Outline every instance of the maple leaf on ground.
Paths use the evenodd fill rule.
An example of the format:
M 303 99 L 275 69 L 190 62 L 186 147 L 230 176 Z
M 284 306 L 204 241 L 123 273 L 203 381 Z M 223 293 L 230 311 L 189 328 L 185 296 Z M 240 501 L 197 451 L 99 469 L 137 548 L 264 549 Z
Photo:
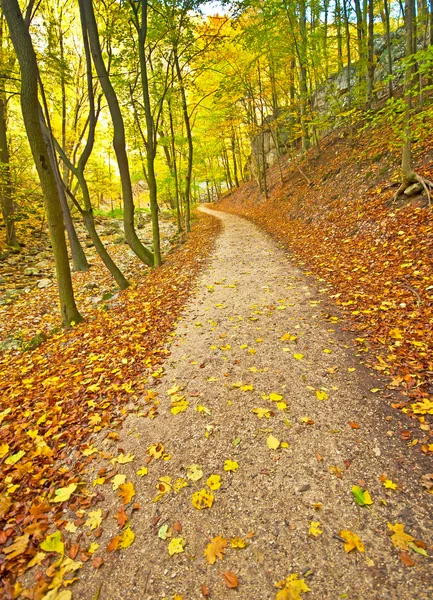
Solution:
M 122 529 L 129 518 L 125 512 L 123 504 L 118 510 L 116 514 L 115 513 L 115 517 L 118 523 L 118 526 Z
M 92 511 L 89 511 L 88 516 L 88 518 L 85 523 L 86 526 L 90 527 L 91 530 L 97 529 L 101 524 L 102 522 L 102 512 L 101 507 L 97 509 Z
M 60 554 L 64 554 L 64 544 L 62 540 L 62 534 L 59 530 L 46 537 L 44 541 L 40 545 L 41 549 L 47 552 L 56 552 Z
M 28 547 L 29 541 L 29 534 L 25 534 L 15 538 L 12 544 L 2 550 L 3 553 L 7 555 L 8 560 L 11 560 L 16 557 L 24 553 Z
M 114 490 L 118 489 L 120 486 L 126 482 L 126 475 L 122 474 L 117 474 L 112 478 L 113 490 Z
M 212 539 L 212 540 L 207 546 L 204 552 L 207 562 L 211 565 L 215 563 L 217 558 L 221 560 L 223 559 L 225 552 L 225 548 L 227 547 L 228 543 L 227 539 L 226 539 L 221 536 L 217 536 L 217 537 Z
M 314 537 L 316 537 L 324 532 L 320 528 L 320 522 L 311 521 L 309 529 L 309 534 L 313 536 Z
M 276 588 L 283 588 L 276 595 L 275 600 L 302 600 L 301 595 L 302 593 L 306 593 L 311 591 L 303 579 L 299 579 L 297 573 L 290 575 L 284 580 L 276 584 Z
M 352 532 L 348 530 L 341 530 L 338 534 L 340 538 L 345 539 L 344 548 L 347 554 L 354 549 L 358 549 L 362 554 L 364 551 L 364 545 L 361 539 L 357 535 Z
M 230 540 L 230 544 L 232 548 L 242 549 L 248 546 L 248 544 L 245 539 L 242 538 L 237 536 L 238 537 L 235 537 Z
M 129 504 L 129 503 L 135 495 L 135 490 L 134 486 L 132 482 L 128 482 L 119 486 L 119 490 L 118 495 L 119 497 L 123 498 L 123 504 Z
M 396 523 L 393 525 L 390 523 L 388 523 L 388 527 L 393 533 L 391 537 L 391 540 L 394 546 L 402 550 L 408 550 L 408 543 L 413 542 L 414 538 L 409 534 L 405 533 L 404 528 L 404 524 Z

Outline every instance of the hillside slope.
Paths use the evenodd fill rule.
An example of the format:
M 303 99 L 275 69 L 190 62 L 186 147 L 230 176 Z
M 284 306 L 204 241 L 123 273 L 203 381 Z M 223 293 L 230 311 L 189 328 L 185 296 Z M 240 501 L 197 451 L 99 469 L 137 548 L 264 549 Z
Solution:
M 268 200 L 259 194 L 255 182 L 250 181 L 217 203 L 217 208 L 244 216 L 254 221 L 284 244 L 295 258 L 297 263 L 325 284 L 333 302 L 343 308 L 357 332 L 360 351 L 365 352 L 367 362 L 386 377 L 388 387 L 402 392 L 410 398 L 399 405 L 423 421 L 426 414 L 433 414 L 433 310 L 433 234 L 432 209 L 425 198 L 412 196 L 404 206 L 395 206 L 392 200 L 398 185 L 400 155 L 396 138 L 390 135 L 386 125 L 359 132 L 334 132 L 322 141 L 320 153 L 312 148 L 304 158 L 288 159 L 283 157 L 281 173 L 276 166 L 269 170 L 270 191 Z M 432 138 L 414 147 L 415 166 L 421 174 L 431 178 L 433 167 Z M 431 448 L 424 444 L 423 449 L 426 454 Z

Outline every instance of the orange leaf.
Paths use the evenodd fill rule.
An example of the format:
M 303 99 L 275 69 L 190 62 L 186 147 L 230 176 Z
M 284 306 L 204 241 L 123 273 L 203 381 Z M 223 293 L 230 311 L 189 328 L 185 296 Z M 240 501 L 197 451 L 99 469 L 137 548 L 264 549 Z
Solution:
M 116 520 L 117 518 L 118 526 L 121 528 L 123 528 L 125 524 L 128 520 L 128 517 L 126 513 L 125 514 L 124 506 L 121 506 L 118 510 L 115 516 Z
M 201 587 L 201 590 L 202 594 L 205 598 L 209 598 L 210 596 L 210 592 L 208 588 L 204 583 Z
M 407 566 L 410 567 L 415 565 L 415 562 L 409 554 L 408 552 L 404 551 L 400 551 L 398 555 L 402 563 Z
M 121 536 L 117 535 L 119 536 L 116 536 L 112 539 L 107 548 L 107 551 L 110 552 L 117 550 L 119 546 L 119 544 L 121 540 Z
M 352 429 L 359 429 L 359 425 L 356 422 L 350 421 L 349 424 Z
M 119 497 L 123 498 L 123 504 L 128 504 L 132 499 L 135 495 L 135 490 L 134 486 L 132 482 L 127 482 L 127 483 L 120 485 L 119 489 L 120 491 L 118 493 Z
M 228 541 L 220 536 L 217 537 L 212 539 L 212 540 L 207 546 L 204 552 L 206 559 L 209 564 L 214 564 L 218 557 L 221 561 L 223 558 L 225 553 L 225 549 L 228 545 Z
M 228 588 L 232 589 L 233 588 L 237 588 L 238 586 L 238 579 L 235 573 L 229 571 L 221 573 L 224 579 L 224 582 L 227 587 Z

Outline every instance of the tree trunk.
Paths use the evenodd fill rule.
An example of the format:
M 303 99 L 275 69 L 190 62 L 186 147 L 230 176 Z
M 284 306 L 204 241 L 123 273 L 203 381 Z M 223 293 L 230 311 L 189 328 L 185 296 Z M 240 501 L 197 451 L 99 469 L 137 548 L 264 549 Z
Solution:
M 159 210 L 157 199 L 157 184 L 155 172 L 156 141 L 155 132 L 155 126 L 151 108 L 145 51 L 145 46 L 147 34 L 147 10 L 148 4 L 147 0 L 141 0 L 141 25 L 139 25 L 137 15 L 137 25 L 139 41 L 138 46 L 139 53 L 140 71 L 147 132 L 146 145 L 147 167 L 150 206 L 151 210 L 153 242 L 154 260 L 154 266 L 157 267 L 161 265 L 160 234 L 159 229 L 159 220 L 158 216 Z
M 237 168 L 236 151 L 235 140 L 235 136 L 234 131 L 232 131 L 232 135 L 230 139 L 231 141 L 231 148 L 233 164 L 234 178 L 235 183 L 236 187 L 239 187 L 239 182 Z
M 6 229 L 6 244 L 11 247 L 19 248 L 16 235 L 16 230 L 14 218 L 14 214 L 15 210 L 13 201 L 12 190 L 12 183 L 10 171 L 9 153 L 7 138 L 6 103 L 2 89 L 0 92 L 0 165 L 1 170 L 0 177 L 0 193 L 2 213 Z
M 55 262 L 62 319 L 64 326 L 82 320 L 75 303 L 63 224 L 62 212 L 54 175 L 51 166 L 39 119 L 37 63 L 30 35 L 23 18 L 17 0 L 1 0 L 1 6 L 7 22 L 10 34 L 21 69 L 21 106 L 27 135 L 40 180 L 44 196 L 45 210 Z
M 305 0 L 300 0 L 300 36 L 301 36 L 299 57 L 300 67 L 300 114 L 302 134 L 302 151 L 306 151 L 310 146 L 310 142 L 308 130 L 307 117 L 308 88 L 307 83 L 307 68 L 306 64 L 307 50 L 307 42 L 306 13 L 306 4 Z
M 174 124 L 172 111 L 171 100 L 169 97 L 168 102 L 169 117 L 170 127 L 171 147 L 172 153 L 172 169 L 175 187 L 175 201 L 176 207 L 177 227 L 178 233 L 183 232 L 180 207 L 179 188 L 178 172 L 176 154 Z
M 112 85 L 103 59 L 98 30 L 93 8 L 92 0 L 83 0 L 83 4 L 91 52 L 98 77 L 109 107 L 113 125 L 113 147 L 115 151 L 121 180 L 124 214 L 124 226 L 126 241 L 137 256 L 147 265 L 153 266 L 154 260 L 152 252 L 145 248 L 139 239 L 135 230 L 134 219 L 134 207 L 132 187 L 129 168 L 129 164 L 126 149 L 126 143 L 124 123 L 116 93 Z
M 177 48 L 174 48 L 174 61 L 181 94 L 183 116 L 186 130 L 188 146 L 187 167 L 187 171 L 185 181 L 185 228 L 187 232 L 191 232 L 190 217 L 191 184 L 193 159 L 193 148 L 192 133 L 189 115 L 188 114 L 188 109 L 185 89 L 177 52 Z
M 388 90 L 389 98 L 393 97 L 393 85 L 392 81 L 393 69 L 393 65 L 391 49 L 390 24 L 389 5 L 388 0 L 384 0 L 385 23 L 386 35 L 387 54 L 388 66 L 388 75 L 389 79 L 388 86 Z
M 374 78 L 375 67 L 374 56 L 374 13 L 373 0 L 368 0 L 368 52 L 367 75 L 367 88 L 366 103 L 368 108 L 371 108 L 371 103 L 373 98 Z

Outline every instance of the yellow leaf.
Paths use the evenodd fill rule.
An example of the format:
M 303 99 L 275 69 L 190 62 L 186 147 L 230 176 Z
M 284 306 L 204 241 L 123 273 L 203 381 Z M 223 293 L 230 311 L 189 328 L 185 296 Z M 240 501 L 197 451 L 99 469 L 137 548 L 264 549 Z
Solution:
M 199 466 L 200 465 L 194 464 L 189 467 L 188 468 L 187 476 L 190 480 L 195 482 L 200 480 L 203 476 L 203 472 Z
M 9 449 L 9 444 L 7 443 L 3 443 L 5 444 L 0 444 L 0 459 L 2 458 L 8 453 Z
M 403 339 L 402 331 L 399 329 L 398 328 L 394 328 L 389 331 L 389 336 L 393 339 L 399 340 Z
M 95 485 L 100 485 L 104 484 L 105 480 L 105 477 L 99 477 L 93 481 L 93 487 L 97 486 Z
M 311 521 L 310 524 L 309 530 L 309 534 L 313 536 L 314 537 L 316 537 L 324 532 L 320 528 L 320 522 Z
M 147 448 L 146 452 L 149 456 L 153 458 L 158 459 L 164 454 L 164 445 L 160 443 L 156 444 L 153 444 Z
M 175 415 L 184 412 L 188 408 L 189 404 L 188 400 L 185 399 L 187 398 L 183 398 L 179 400 L 178 401 L 172 402 L 170 409 L 171 413 Z
M 239 387 L 240 390 L 245 392 L 249 391 L 253 391 L 255 386 L 246 384 Z
M 196 509 L 201 510 L 212 507 L 214 500 L 214 495 L 209 491 L 203 488 L 202 490 L 195 492 L 192 497 L 192 504 Z
M 283 396 L 277 393 L 273 392 L 272 391 L 269 395 L 269 399 L 272 401 L 277 402 L 281 401 L 283 398 Z
M 126 464 L 132 462 L 135 458 L 135 456 L 129 453 L 125 455 L 122 453 L 121 453 L 112 461 L 116 462 L 120 464 Z
M 68 521 L 65 526 L 65 530 L 71 533 L 75 533 L 77 530 L 77 526 L 72 522 Z
M 207 546 L 204 552 L 207 562 L 211 565 L 215 563 L 217 558 L 221 560 L 224 558 L 225 550 L 228 544 L 228 541 L 220 536 L 217 537 L 212 539 L 212 540 Z
M 245 548 L 248 545 L 246 540 L 240 537 L 236 536 L 230 540 L 230 544 L 232 548 L 236 548 L 241 549 Z
M 256 408 L 251 411 L 259 417 L 257 418 L 269 418 L 271 417 L 271 413 L 268 409 L 262 408 Z
M 184 552 L 184 546 L 186 545 L 186 541 L 182 538 L 172 538 L 168 546 L 169 555 L 172 556 L 175 554 Z
M 209 477 L 206 482 L 207 486 L 212 490 L 218 490 L 221 486 L 221 477 L 218 475 L 214 474 Z
M 359 537 L 351 531 L 347 530 L 341 530 L 338 534 L 341 539 L 345 540 L 344 548 L 347 554 L 354 549 L 358 549 L 363 554 L 365 549 L 363 543 Z
M 317 399 L 321 401 L 323 400 L 327 400 L 329 396 L 328 395 L 327 393 L 321 390 L 316 390 L 316 395 Z
M 118 546 L 119 549 L 130 547 L 133 542 L 135 538 L 135 534 L 134 533 L 130 528 L 131 527 L 127 526 L 122 533 L 120 537 L 120 540 Z
M 148 468 L 146 467 L 141 467 L 140 469 L 136 471 L 136 474 L 142 477 L 148 474 Z
M 388 528 L 395 533 L 391 536 L 391 540 L 394 546 L 402 550 L 408 550 L 408 543 L 414 541 L 414 538 L 410 535 L 404 532 L 404 524 L 396 523 L 393 525 L 390 523 L 388 523 Z
M 287 448 L 285 449 L 289 448 L 289 444 L 286 442 L 284 441 L 280 443 L 280 447 L 283 448 Z
M 62 535 L 60 531 L 56 531 L 46 537 L 44 541 L 40 544 L 40 548 L 48 552 L 56 552 L 60 554 L 64 554 L 64 544 L 62 540 Z
M 301 600 L 301 594 L 307 592 L 312 591 L 306 584 L 304 579 L 298 579 L 298 573 L 287 576 L 286 580 L 276 585 L 279 587 L 285 586 L 277 594 L 275 600 Z
M 230 460 L 226 460 L 224 464 L 224 470 L 226 471 L 233 472 L 238 470 L 239 466 L 239 464 L 235 461 Z
M 2 549 L 2 552 L 7 555 L 8 559 L 11 560 L 24 553 L 26 550 L 29 543 L 29 534 L 24 534 L 13 539 L 13 543 L 6 547 Z M 60 532 L 56 532 L 60 537 Z M 61 542 L 62 548 L 63 546 L 63 542 Z
M 89 554 L 93 555 L 99 547 L 99 544 L 95 542 L 92 542 L 89 547 L 87 551 Z
M 173 490 L 176 494 L 177 493 L 183 488 L 188 486 L 188 484 L 186 480 L 182 478 L 178 478 L 173 484 Z
M 83 450 L 82 454 L 85 456 L 90 456 L 98 452 L 98 449 L 92 446 L 89 447 L 84 450 Z
M 102 511 L 99 507 L 98 509 L 90 511 L 89 511 L 88 515 L 88 519 L 86 520 L 85 525 L 89 527 L 92 530 L 96 529 L 101 525 L 102 521 Z
M 76 489 L 77 488 L 77 484 L 73 483 L 69 485 L 69 486 L 55 490 L 55 497 L 49 501 L 53 502 L 51 503 L 63 502 L 69 500 L 70 497 Z
M 302 360 L 304 357 L 305 356 L 301 353 L 296 353 L 292 356 L 297 360 Z
M 385 488 L 394 490 L 397 489 L 397 484 L 392 481 L 393 480 L 385 480 L 383 483 L 383 484 Z
M 112 482 L 113 486 L 113 490 L 115 490 L 119 488 L 120 486 L 126 482 L 126 475 L 122 474 L 118 474 L 113 477 Z
M 289 333 L 285 333 L 280 339 L 282 341 L 287 341 L 287 340 L 291 341 L 295 341 L 297 338 L 297 336 Z
M 13 465 L 17 463 L 26 453 L 25 451 L 21 450 L 20 451 L 12 455 L 8 456 L 5 460 L 5 464 L 8 465 Z
M 269 449 L 273 450 L 277 450 L 278 449 L 280 445 L 280 441 L 275 437 L 273 435 L 269 435 L 266 442 Z

